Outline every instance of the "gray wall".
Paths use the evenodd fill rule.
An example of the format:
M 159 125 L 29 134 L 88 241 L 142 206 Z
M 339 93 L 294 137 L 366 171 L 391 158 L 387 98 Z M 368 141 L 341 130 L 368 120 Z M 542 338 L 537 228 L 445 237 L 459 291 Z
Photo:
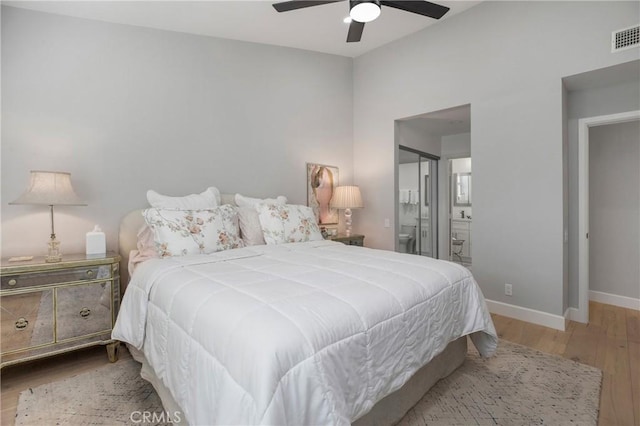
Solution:
M 108 248 L 116 249 L 119 219 L 130 210 L 146 206 L 145 191 L 150 188 L 173 196 L 202 191 L 212 184 L 224 192 L 240 192 L 254 196 L 287 195 L 293 203 L 306 203 L 306 162 L 317 162 L 339 166 L 341 183 L 351 183 L 353 158 L 352 131 L 352 59 L 300 50 L 78 19 L 2 6 L 2 148 L 1 171 L 2 255 L 44 254 L 49 233 L 48 210 L 42 206 L 7 206 L 27 188 L 30 169 L 70 171 L 76 191 L 88 203 L 88 207 L 61 207 L 56 210 L 56 230 L 64 252 L 84 252 L 84 235 L 96 222 L 106 230 Z
M 640 299 L 640 120 L 626 123 L 593 127 L 589 130 L 589 289 L 606 293 Z
M 579 235 L 578 230 L 578 119 L 586 118 L 632 111 L 640 110 L 640 91 L 636 82 L 619 84 L 607 85 L 602 87 L 582 89 L 567 92 L 568 138 L 568 191 L 569 195 L 568 206 L 569 241 L 568 260 L 569 296 L 568 305 L 577 309 L 579 302 L 578 262 Z
M 436 25 L 359 57 L 354 61 L 354 162 L 355 182 L 361 186 L 368 205 L 360 213 L 357 231 L 366 234 L 369 245 L 390 249 L 394 248 L 394 229 L 383 228 L 383 220 L 394 216 L 394 120 L 466 104 L 471 104 L 472 152 L 474 171 L 474 215 L 473 272 L 487 298 L 558 315 L 564 314 L 563 171 L 562 77 L 638 58 L 637 48 L 614 54 L 610 53 L 610 31 L 636 24 L 640 5 L 636 2 L 486 2 L 448 20 L 445 25 Z M 504 283 L 513 283 L 513 297 L 504 296 Z

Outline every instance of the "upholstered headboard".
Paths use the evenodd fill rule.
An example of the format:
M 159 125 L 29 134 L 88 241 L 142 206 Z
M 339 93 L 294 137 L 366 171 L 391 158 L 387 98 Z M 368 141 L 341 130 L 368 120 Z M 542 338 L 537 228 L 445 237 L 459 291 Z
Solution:
M 121 290 L 124 290 L 129 280 L 129 273 L 128 269 L 129 257 L 130 252 L 137 249 L 137 235 L 139 231 L 144 224 L 144 219 L 142 215 L 142 209 L 138 209 L 130 212 L 124 216 L 120 223 L 119 232 L 119 244 L 118 242 L 119 253 L 122 259 L 120 264 L 121 282 Z M 221 204 L 227 204 L 236 205 L 235 200 L 235 194 L 221 194 Z

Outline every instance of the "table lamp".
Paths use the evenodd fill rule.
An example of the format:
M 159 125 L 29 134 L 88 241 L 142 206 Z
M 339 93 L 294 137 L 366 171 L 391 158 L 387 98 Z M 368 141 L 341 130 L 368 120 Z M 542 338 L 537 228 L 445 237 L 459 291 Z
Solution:
M 86 206 L 75 193 L 72 187 L 70 177 L 70 173 L 62 172 L 38 171 L 31 171 L 30 182 L 28 189 L 18 199 L 8 204 L 41 205 L 47 205 L 50 207 L 51 229 L 50 241 L 48 243 L 48 253 L 44 260 L 47 262 L 59 262 L 63 259 L 60 250 L 60 243 L 56 238 L 54 227 L 54 206 L 59 205 Z
M 363 204 L 361 194 L 358 186 L 338 186 L 335 191 L 331 200 L 331 206 L 338 209 L 345 209 L 346 236 L 351 236 L 352 224 L 351 218 L 352 214 L 351 209 L 358 208 L 363 208 Z

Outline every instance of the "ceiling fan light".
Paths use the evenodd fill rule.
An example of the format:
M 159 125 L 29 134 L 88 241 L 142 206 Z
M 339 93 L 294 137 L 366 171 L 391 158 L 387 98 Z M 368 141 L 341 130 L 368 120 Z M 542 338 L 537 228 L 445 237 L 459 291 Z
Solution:
M 379 1 L 365 1 L 351 0 L 350 17 L 355 21 L 363 23 L 369 22 L 375 20 L 379 16 L 381 11 Z

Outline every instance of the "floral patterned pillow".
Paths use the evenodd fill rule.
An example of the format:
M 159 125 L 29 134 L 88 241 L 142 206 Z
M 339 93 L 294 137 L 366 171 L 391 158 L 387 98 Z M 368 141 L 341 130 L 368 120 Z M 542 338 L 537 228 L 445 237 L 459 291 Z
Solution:
M 293 242 L 317 241 L 323 239 L 321 232 L 317 224 L 315 215 L 310 207 L 299 205 L 292 205 L 264 204 L 257 207 L 259 218 L 266 244 L 279 244 Z
M 155 247 L 160 257 L 180 256 L 192 254 L 206 254 L 218 251 L 243 247 L 243 243 L 239 235 L 238 221 L 236 208 L 230 205 L 225 205 L 215 208 L 203 210 L 187 210 L 152 208 L 142 211 L 147 225 L 153 230 Z

